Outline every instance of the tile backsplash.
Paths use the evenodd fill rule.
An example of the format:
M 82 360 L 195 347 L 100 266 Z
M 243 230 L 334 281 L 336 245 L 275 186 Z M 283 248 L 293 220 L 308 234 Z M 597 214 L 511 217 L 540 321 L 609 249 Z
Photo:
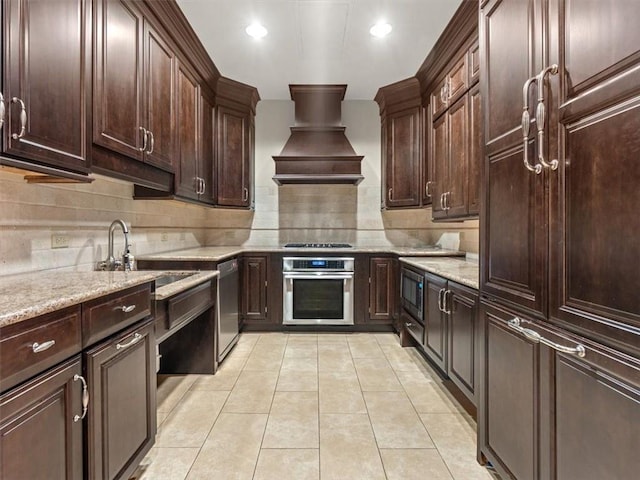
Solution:
M 289 242 L 347 242 L 367 246 L 417 246 L 435 243 L 443 232 L 460 231 L 460 250 L 478 252 L 478 220 L 441 224 L 432 224 L 430 209 L 380 211 L 380 124 L 377 105 L 372 101 L 343 101 L 343 121 L 347 128 L 346 133 L 356 152 L 364 157 L 362 164 L 363 182 L 357 187 L 345 185 L 290 185 L 278 187 L 272 180 L 275 168 L 271 156 L 279 154 L 289 135 L 289 126 L 293 125 L 294 108 L 292 101 L 263 101 L 258 104 L 256 122 L 255 211 L 209 208 L 177 201 L 132 200 L 133 187 L 130 183 L 97 175 L 92 184 L 27 184 L 20 175 L 0 166 L 0 275 L 55 269 L 68 270 L 89 270 L 106 257 L 109 224 L 116 218 L 124 220 L 131 229 L 132 254 L 137 255 L 208 245 L 277 245 Z M 115 253 L 123 250 L 122 235 L 116 232 Z M 64 248 L 52 248 L 53 235 L 64 240 Z

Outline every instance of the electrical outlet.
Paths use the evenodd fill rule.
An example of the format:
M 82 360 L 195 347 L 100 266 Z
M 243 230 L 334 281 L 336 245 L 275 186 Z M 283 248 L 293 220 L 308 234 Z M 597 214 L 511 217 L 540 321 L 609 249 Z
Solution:
M 161 241 L 164 242 L 168 241 L 168 233 L 164 232 L 162 233 L 161 234 Z
M 64 248 L 68 248 L 70 244 L 70 236 L 63 234 L 52 234 L 51 239 L 51 248 L 53 249 Z

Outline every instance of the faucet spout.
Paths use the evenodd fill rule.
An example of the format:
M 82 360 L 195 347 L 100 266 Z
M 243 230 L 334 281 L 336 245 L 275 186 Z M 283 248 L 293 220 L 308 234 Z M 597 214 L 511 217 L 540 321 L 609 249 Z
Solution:
M 129 230 L 125 222 L 120 219 L 116 219 L 111 224 L 109 228 L 108 241 L 108 254 L 107 259 L 103 262 L 99 262 L 98 268 L 102 270 L 109 270 L 111 271 L 116 270 L 120 267 L 123 266 L 125 270 L 131 270 L 130 253 L 129 251 L 130 245 L 128 236 Z M 120 227 L 123 233 L 125 243 L 124 252 L 122 260 L 116 259 L 114 255 L 114 235 L 117 227 Z

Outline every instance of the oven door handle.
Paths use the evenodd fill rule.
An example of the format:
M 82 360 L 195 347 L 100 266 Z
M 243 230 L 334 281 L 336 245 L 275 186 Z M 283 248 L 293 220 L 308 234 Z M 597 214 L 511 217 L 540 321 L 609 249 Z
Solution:
M 352 279 L 354 275 L 353 272 L 339 273 L 332 272 L 330 273 L 325 272 L 311 273 L 287 272 L 283 272 L 283 279 L 305 279 L 314 280 L 323 279 L 327 280 L 342 279 Z

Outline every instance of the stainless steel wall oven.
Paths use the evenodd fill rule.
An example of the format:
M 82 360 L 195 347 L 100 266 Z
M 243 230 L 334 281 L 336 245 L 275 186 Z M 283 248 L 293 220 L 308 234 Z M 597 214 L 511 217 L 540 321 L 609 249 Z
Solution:
M 354 258 L 336 257 L 284 257 L 283 262 L 283 325 L 353 325 L 353 298 Z

